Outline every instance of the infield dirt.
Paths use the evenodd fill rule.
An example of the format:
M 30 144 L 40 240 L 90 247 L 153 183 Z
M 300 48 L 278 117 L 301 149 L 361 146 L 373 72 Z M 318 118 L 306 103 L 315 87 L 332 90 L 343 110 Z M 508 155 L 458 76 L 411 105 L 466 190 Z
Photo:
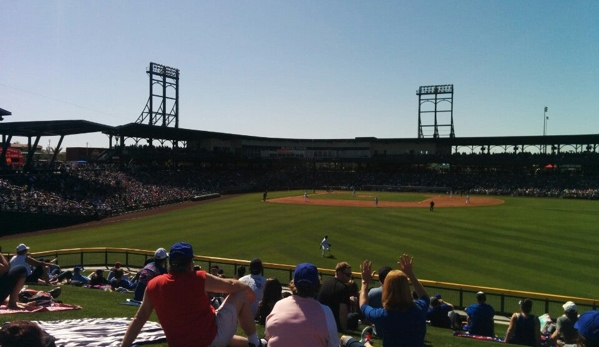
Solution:
M 500 199 L 476 196 L 469 199 L 469 203 L 466 203 L 466 197 L 455 196 L 451 197 L 446 195 L 439 195 L 421 201 L 403 202 L 399 202 L 379 200 L 378 204 L 378 208 L 430 208 L 430 202 L 434 201 L 434 208 L 459 207 L 473 207 L 478 206 L 497 205 L 505 202 Z M 298 196 L 278 198 L 268 199 L 267 202 L 289 204 L 305 204 L 327 206 L 340 206 L 363 207 L 375 207 L 374 200 L 374 195 L 372 195 L 372 200 L 355 199 L 357 200 L 334 199 L 334 194 L 331 194 L 331 199 L 325 199 L 321 198 L 315 199 L 308 198 L 305 202 L 303 196 Z M 370 197 L 370 195 L 366 196 L 358 194 L 358 198 Z

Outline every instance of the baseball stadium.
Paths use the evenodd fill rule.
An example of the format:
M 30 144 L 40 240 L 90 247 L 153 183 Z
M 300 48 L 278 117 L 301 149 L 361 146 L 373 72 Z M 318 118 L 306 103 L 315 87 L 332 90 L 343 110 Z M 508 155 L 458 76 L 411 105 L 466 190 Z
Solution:
M 531 136 L 459 137 L 454 133 L 453 84 L 418 86 L 414 102 L 418 102 L 418 129 L 416 138 L 369 138 L 325 139 L 262 137 L 179 128 L 179 69 L 151 62 L 146 72 L 151 86 L 147 104 L 136 121 L 116 127 L 83 120 L 37 121 L 5 121 L 13 114 L 2 109 L 0 161 L 0 244 L 7 259 L 15 255 L 17 245 L 26 245 L 34 258 L 54 259 L 63 271 L 81 267 L 86 276 L 99 269 L 110 270 L 117 261 L 133 275 L 141 270 L 157 248 L 168 248 L 181 240 L 193 244 L 195 265 L 207 270 L 218 264 L 224 277 L 233 277 L 254 258 L 261 258 L 265 278 L 275 277 L 286 286 L 293 278 L 296 265 L 308 261 L 316 266 L 322 279 L 335 275 L 336 263 L 351 263 L 353 281 L 360 282 L 360 266 L 367 258 L 377 270 L 381 265 L 396 268 L 402 254 L 414 256 L 414 271 L 430 296 L 438 294 L 460 312 L 476 301 L 476 292 L 484 291 L 495 310 L 495 335 L 504 336 L 511 314 L 519 310 L 519 300 L 531 298 L 535 316 L 560 317 L 564 302 L 574 301 L 580 312 L 597 309 L 597 274 L 595 253 L 599 245 L 596 235 L 599 212 L 599 134 Z M 95 290 L 64 283 L 56 309 L 0 310 L 0 321 L 27 320 L 47 322 L 49 331 L 75 330 L 48 324 L 83 325 L 87 322 L 134 316 L 138 306 L 131 305 L 132 291 Z M 447 329 L 427 327 L 427 346 L 482 346 L 493 342 L 457 338 Z M 105 133 L 108 144 L 103 148 L 67 148 L 63 159 L 59 153 L 64 137 L 89 133 Z M 40 154 L 40 145 L 46 138 L 58 138 L 58 145 L 46 156 Z M 142 342 L 154 346 L 167 346 L 163 336 L 149 333 Z M 331 248 L 321 256 L 320 240 L 327 234 Z M 47 292 L 48 287 L 40 283 L 28 283 L 28 288 Z M 16 138 L 27 138 L 26 146 L 11 145 Z M 122 339 L 123 327 L 114 322 L 115 333 Z M 363 325 L 352 334 L 359 339 Z M 159 322 L 155 312 L 149 321 Z

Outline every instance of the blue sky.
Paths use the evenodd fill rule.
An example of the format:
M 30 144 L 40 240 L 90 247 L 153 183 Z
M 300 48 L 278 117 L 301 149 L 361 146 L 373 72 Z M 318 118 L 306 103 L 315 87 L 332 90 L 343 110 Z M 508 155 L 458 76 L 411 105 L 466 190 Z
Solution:
M 383 138 L 416 138 L 418 129 L 418 86 L 441 84 L 454 84 L 454 128 L 457 137 L 541 135 L 543 131 L 543 108 L 548 106 L 547 134 L 599 134 L 599 1 L 482 0 L 478 1 L 70 1 L 0 1 L 0 107 L 14 113 L 3 122 L 20 121 L 81 119 L 115 126 L 135 122 L 146 105 L 149 91 L 146 69 L 151 61 L 180 69 L 180 127 L 257 136 L 299 138 L 350 138 L 368 136 Z M 100 133 L 67 137 L 62 147 L 84 146 L 107 147 L 108 138 Z

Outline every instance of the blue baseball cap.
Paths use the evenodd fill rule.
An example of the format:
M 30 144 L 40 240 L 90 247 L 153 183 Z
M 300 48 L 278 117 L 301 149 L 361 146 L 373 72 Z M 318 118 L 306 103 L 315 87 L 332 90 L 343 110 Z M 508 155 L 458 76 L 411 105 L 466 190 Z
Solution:
M 302 287 L 307 289 L 318 286 L 320 283 L 317 267 L 312 264 L 308 263 L 300 263 L 296 268 L 294 274 L 294 285 L 298 288 Z
M 577 321 L 574 325 L 574 328 L 578 330 L 579 334 L 585 337 L 586 341 L 595 342 L 594 347 L 599 341 L 599 311 L 592 310 L 583 313 L 579 317 Z
M 171 259 L 171 261 L 180 260 L 190 260 L 194 258 L 192 246 L 190 244 L 183 242 L 178 242 L 173 245 L 170 250 L 169 255 Z

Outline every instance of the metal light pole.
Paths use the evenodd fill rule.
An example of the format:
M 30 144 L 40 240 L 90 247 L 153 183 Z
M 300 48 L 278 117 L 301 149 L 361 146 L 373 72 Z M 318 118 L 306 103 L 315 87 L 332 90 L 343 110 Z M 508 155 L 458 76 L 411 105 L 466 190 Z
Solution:
M 548 117 L 546 116 L 547 110 L 548 112 L 548 107 L 545 107 L 544 110 L 544 121 L 543 136 L 546 136 L 546 130 Z
M 546 132 L 548 116 L 547 118 L 546 114 L 548 110 L 548 107 L 545 106 L 544 109 L 544 114 L 543 118 L 544 118 L 543 136 L 546 136 Z M 545 143 L 544 148 L 544 154 L 546 154 L 546 150 L 547 146 Z

